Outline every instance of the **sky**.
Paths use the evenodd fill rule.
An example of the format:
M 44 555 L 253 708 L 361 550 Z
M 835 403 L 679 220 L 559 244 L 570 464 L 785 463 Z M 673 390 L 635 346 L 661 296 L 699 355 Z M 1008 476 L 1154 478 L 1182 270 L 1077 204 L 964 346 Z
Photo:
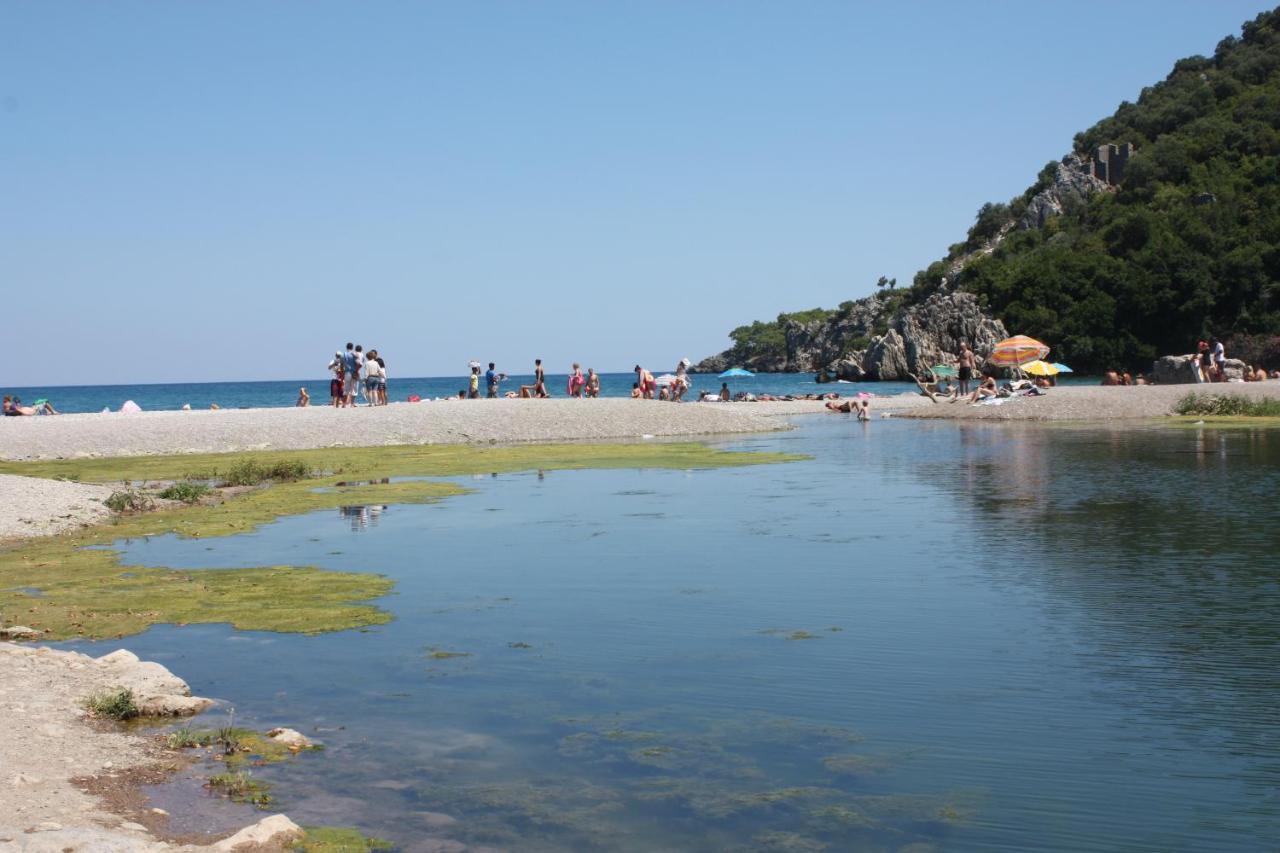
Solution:
M 963 237 L 980 205 L 1021 194 L 1044 164 L 1069 152 L 1073 136 L 1165 76 L 1179 57 L 1204 53 L 1267 7 L 1259 0 L 1130 0 L 1126 2 L 660 2 L 391 2 L 0 2 L 0 277 L 8 358 L 0 360 L 0 386 L 318 378 L 334 350 L 349 341 L 380 349 L 393 376 L 460 375 L 470 359 L 495 360 L 506 373 L 529 372 L 536 356 L 558 373 L 575 361 L 608 373 L 641 362 L 662 370 L 721 351 L 738 324 L 869 295 L 881 274 L 905 283 Z

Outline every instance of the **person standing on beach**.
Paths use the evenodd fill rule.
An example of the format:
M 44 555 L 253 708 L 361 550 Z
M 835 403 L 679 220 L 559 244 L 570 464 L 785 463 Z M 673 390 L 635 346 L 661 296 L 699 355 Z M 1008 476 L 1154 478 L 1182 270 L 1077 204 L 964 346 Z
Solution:
M 576 362 L 572 364 L 572 371 L 569 377 L 567 385 L 569 396 L 573 397 L 582 398 L 584 388 L 586 381 L 581 371 L 580 364 Z
M 344 356 L 342 351 L 336 351 L 333 360 L 329 363 L 328 368 L 332 373 L 330 384 L 331 405 L 335 408 L 341 406 L 344 394 Z
M 545 386 L 545 371 L 542 365 L 542 360 L 539 358 L 535 360 L 535 373 L 534 396 L 544 398 L 549 396 Z
M 655 380 L 651 372 L 637 364 L 633 369 L 637 376 L 638 384 L 643 399 L 653 399 L 657 388 Z
M 485 378 L 488 398 L 497 398 L 499 395 L 499 388 L 500 378 L 495 369 L 495 363 L 491 361 L 488 365 L 488 369 L 485 374 Z
M 468 399 L 479 399 L 480 369 L 478 365 L 472 365 L 469 378 L 468 391 Z
M 343 407 L 349 407 L 354 406 L 359 363 L 353 343 L 348 342 L 343 357 Z
M 587 374 L 585 391 L 588 398 L 598 398 L 600 393 L 600 384 L 599 375 L 595 372 L 593 368 L 588 368 Z
M 975 357 L 973 352 L 969 347 L 966 341 L 961 341 L 958 378 L 959 389 L 958 396 L 967 396 L 969 392 L 969 383 L 972 378 L 975 364 Z
M 1218 338 L 1212 337 L 1210 342 L 1212 349 L 1212 356 L 1215 372 L 1215 381 L 1222 382 L 1226 382 L 1225 363 L 1226 359 L 1224 345 Z

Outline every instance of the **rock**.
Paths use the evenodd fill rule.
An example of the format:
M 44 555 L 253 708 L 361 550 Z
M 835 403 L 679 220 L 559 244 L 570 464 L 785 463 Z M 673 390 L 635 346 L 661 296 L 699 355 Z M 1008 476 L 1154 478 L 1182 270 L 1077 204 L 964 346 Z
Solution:
M 42 636 L 42 632 L 26 626 L 16 625 L 5 628 L 0 628 L 0 639 L 17 640 L 27 640 L 36 639 Z
M 314 744 L 310 739 L 293 729 L 278 727 L 267 732 L 267 737 L 294 750 L 299 750 L 312 748 Z
M 50 821 L 45 821 L 38 824 L 31 829 L 30 832 L 57 832 L 62 830 L 62 825 L 56 822 Z
M 439 829 L 453 826 L 457 824 L 458 820 L 452 816 L 447 814 L 437 812 L 425 811 L 415 812 L 415 816 L 425 825 L 430 828 Z
M 1156 384 L 1164 385 L 1173 384 L 1191 384 L 1199 382 L 1198 361 L 1196 355 L 1170 355 L 1158 358 L 1152 363 L 1151 378 Z
M 286 816 L 278 814 L 265 818 L 254 824 L 241 830 L 228 838 L 214 844 L 212 849 L 221 853 L 232 853 L 238 849 L 274 846 L 278 847 L 303 838 L 305 834 L 303 830 Z
M 1066 206 L 1082 201 L 1092 194 L 1110 189 L 1106 182 L 1094 176 L 1088 162 L 1077 154 L 1070 154 L 1059 163 L 1054 183 L 1038 193 L 1028 202 L 1026 210 L 1017 222 L 1017 227 L 1022 230 L 1043 228 L 1051 216 L 1061 214 Z
M 201 712 L 213 704 L 211 700 L 191 696 L 190 687 L 161 664 L 141 660 L 131 652 L 121 649 L 96 659 L 92 662 L 100 670 L 111 687 L 131 690 L 141 714 L 145 716 L 188 716 Z
M 1151 376 L 1156 384 L 1194 384 L 1199 382 L 1196 357 L 1189 355 L 1172 355 L 1160 357 L 1153 362 Z M 1242 380 L 1246 366 L 1244 362 L 1238 359 L 1226 359 L 1224 366 L 1224 372 L 1228 380 Z

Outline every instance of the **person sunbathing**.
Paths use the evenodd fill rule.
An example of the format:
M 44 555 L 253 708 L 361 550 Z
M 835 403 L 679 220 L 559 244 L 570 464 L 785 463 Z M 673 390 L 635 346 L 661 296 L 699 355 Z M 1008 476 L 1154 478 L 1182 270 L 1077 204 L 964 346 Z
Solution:
M 921 394 L 928 397 L 935 404 L 939 402 L 939 397 L 946 399 L 954 399 L 957 393 L 948 384 L 945 388 L 938 383 L 930 372 L 926 377 L 929 381 L 925 381 L 913 374 L 908 373 L 920 390 Z
M 983 379 L 980 385 L 972 394 L 969 398 L 969 403 L 972 404 L 984 399 L 997 396 L 997 384 L 994 376 L 986 375 Z
M 22 406 L 20 398 L 6 395 L 3 399 L 3 416 L 22 416 L 55 415 L 59 414 L 48 400 L 42 398 L 36 401 L 33 406 Z

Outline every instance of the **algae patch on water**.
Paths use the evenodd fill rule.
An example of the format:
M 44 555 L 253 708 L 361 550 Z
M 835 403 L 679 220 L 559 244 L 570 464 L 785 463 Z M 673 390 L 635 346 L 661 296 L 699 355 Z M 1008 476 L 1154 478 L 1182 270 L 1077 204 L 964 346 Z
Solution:
M 253 483 L 268 475 L 273 485 L 224 494 L 223 500 L 117 516 L 113 523 L 49 539 L 29 540 L 0 550 L 0 612 L 46 632 L 47 639 L 116 637 L 139 632 L 156 623 L 228 623 L 239 629 L 315 633 L 386 623 L 392 615 L 368 602 L 389 593 L 393 585 L 388 578 L 365 571 L 343 572 L 287 565 L 250 568 L 186 570 L 122 565 L 116 541 L 170 533 L 190 539 L 244 534 L 284 516 L 353 505 L 427 503 L 467 491 L 456 483 L 426 480 L 386 482 L 389 477 L 447 477 L 537 469 L 542 471 L 593 468 L 715 468 L 791 461 L 802 458 L 793 455 L 720 451 L 695 443 L 625 445 L 535 445 L 497 448 L 414 446 L 81 459 L 32 462 L 0 462 L 0 472 L 87 482 L 188 482 L 209 478 Z

